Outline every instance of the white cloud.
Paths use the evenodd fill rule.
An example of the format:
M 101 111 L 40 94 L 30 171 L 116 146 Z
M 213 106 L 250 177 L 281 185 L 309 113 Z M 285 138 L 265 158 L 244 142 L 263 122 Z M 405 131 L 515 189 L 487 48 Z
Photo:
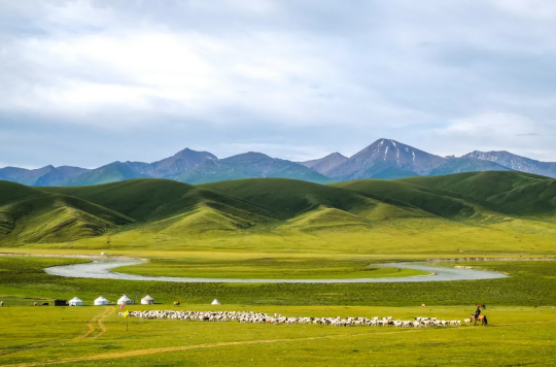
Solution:
M 250 148 L 276 156 L 298 160 L 313 158 L 335 150 L 352 154 L 381 136 L 394 138 L 433 152 L 460 153 L 491 146 L 556 159 L 556 147 L 549 146 L 544 136 L 556 126 L 551 118 L 556 114 L 556 69 L 556 8 L 551 1 L 500 0 L 480 1 L 455 0 L 339 2 L 315 1 L 200 1 L 134 2 L 68 0 L 58 1 L 0 2 L 0 136 L 8 130 L 20 136 L 19 142 L 34 134 L 50 134 L 75 143 L 75 165 L 81 155 L 89 166 L 124 157 L 160 158 L 158 152 L 192 146 L 226 156 Z M 16 146 L 7 141 L 0 149 L 4 161 L 20 161 L 22 150 L 41 152 L 24 156 L 30 164 L 63 163 L 68 156 L 33 138 L 33 146 Z M 111 140 L 110 133 L 126 137 L 126 144 L 114 144 L 109 148 L 95 142 Z M 146 157 L 144 145 L 150 145 L 150 155 Z M 93 152 L 80 150 L 94 144 Z
M 498 112 L 489 112 L 450 121 L 445 127 L 429 131 L 436 141 L 451 142 L 442 149 L 445 154 L 456 154 L 461 155 L 473 150 L 495 151 L 500 150 L 510 150 L 514 153 L 542 160 L 552 161 L 556 160 L 553 148 L 553 140 L 556 133 L 556 124 L 552 123 L 546 124 L 521 115 Z
M 556 15 L 556 3 L 551 0 L 494 0 L 494 5 L 501 9 L 519 17 L 529 17 L 542 20 L 553 20 Z

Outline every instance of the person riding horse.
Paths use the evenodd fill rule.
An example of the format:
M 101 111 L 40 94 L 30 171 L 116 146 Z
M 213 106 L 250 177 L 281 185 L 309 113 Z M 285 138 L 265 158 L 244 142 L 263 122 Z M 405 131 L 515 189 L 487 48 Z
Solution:
M 475 313 L 475 320 L 477 320 L 481 313 L 480 307 L 481 306 L 477 307 L 477 309 Z

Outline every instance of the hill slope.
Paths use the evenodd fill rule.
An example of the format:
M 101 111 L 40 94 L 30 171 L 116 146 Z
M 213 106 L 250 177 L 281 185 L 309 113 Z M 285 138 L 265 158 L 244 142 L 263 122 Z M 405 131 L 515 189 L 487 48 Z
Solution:
M 194 186 L 170 180 L 154 179 L 138 179 L 94 186 L 34 188 L 7 182 L 0 182 L 0 245 L 75 241 L 72 246 L 106 248 L 106 236 L 93 241 L 86 238 L 110 235 L 114 247 L 210 250 L 215 249 L 262 251 L 343 251 L 344 245 L 355 251 L 424 251 L 432 246 L 443 251 L 459 251 L 463 249 L 513 251 L 520 249 L 541 249 L 555 252 L 556 230 L 556 180 L 518 172 L 488 172 L 408 178 L 397 180 L 360 180 L 327 185 L 280 178 L 247 179 L 203 184 Z
M 49 193 L 10 182 L 0 181 L 0 243 L 70 241 L 92 236 L 99 236 L 122 225 L 133 223 L 132 219 L 119 213 L 78 198 L 53 193 Z
M 556 180 L 547 177 L 528 174 L 520 172 L 474 172 L 438 177 L 421 177 L 403 180 L 403 182 L 418 186 L 437 190 L 480 202 L 485 206 L 506 214 L 519 217 L 532 216 L 552 218 L 556 215 Z

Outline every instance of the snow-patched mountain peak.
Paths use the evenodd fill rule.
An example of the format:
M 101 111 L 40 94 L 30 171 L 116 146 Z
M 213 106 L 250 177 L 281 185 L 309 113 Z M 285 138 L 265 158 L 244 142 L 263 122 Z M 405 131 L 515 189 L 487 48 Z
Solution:
M 415 175 L 425 175 L 444 163 L 446 159 L 423 151 L 392 139 L 381 138 L 377 140 L 373 143 L 353 156 L 330 172 L 331 177 L 342 179 L 354 179 L 371 177 L 375 177 L 380 172 L 384 172 L 389 171 L 391 175 L 398 177 L 405 177 Z
M 556 175 L 556 163 L 552 162 L 542 162 L 517 155 L 511 153 L 506 151 L 492 151 L 486 152 L 478 151 L 474 151 L 462 157 L 493 162 L 511 169 L 524 172 L 543 175 L 553 177 Z

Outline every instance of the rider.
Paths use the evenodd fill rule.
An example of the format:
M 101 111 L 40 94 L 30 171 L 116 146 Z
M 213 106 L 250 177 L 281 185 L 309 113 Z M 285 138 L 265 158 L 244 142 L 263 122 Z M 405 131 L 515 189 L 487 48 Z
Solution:
M 478 306 L 476 311 L 475 314 L 475 319 L 476 321 L 481 313 L 480 306 Z

